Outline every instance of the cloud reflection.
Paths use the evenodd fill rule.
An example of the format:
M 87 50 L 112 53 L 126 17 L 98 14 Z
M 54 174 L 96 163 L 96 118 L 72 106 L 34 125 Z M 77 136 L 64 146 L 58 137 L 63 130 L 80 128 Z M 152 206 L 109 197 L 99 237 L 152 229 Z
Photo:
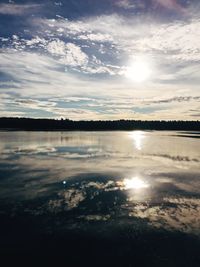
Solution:
M 149 220 L 149 224 L 150 224 L 157 228 L 164 228 L 168 230 L 175 231 L 173 230 L 180 231 L 187 233 L 192 233 L 196 235 L 200 235 L 200 226 L 199 222 L 200 210 L 200 201 L 198 198 L 176 197 L 163 198 L 163 204 L 161 205 L 155 204 L 157 203 L 151 205 L 143 204 L 136 205 L 133 210 L 133 211 L 128 214 L 131 216 Z
M 0 194 L 1 212 L 18 215 L 24 213 L 25 214 L 51 216 L 55 214 L 58 221 L 63 220 L 63 225 L 85 223 L 92 221 L 111 221 L 115 223 L 125 218 L 133 223 L 139 221 L 147 222 L 156 227 L 178 230 L 186 232 L 197 232 L 199 225 L 199 168 L 200 156 L 198 148 L 198 139 L 187 138 L 176 136 L 172 136 L 171 132 L 147 132 L 136 131 L 132 132 L 58 132 L 51 133 L 15 132 L 0 132 L 0 182 L 1 190 Z

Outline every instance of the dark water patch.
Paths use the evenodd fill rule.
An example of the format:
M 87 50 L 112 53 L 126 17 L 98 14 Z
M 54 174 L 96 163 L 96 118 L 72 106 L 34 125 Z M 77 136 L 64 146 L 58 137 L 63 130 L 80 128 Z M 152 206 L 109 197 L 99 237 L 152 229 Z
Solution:
M 154 157 L 159 157 L 169 159 L 173 161 L 186 162 L 199 162 L 199 160 L 195 158 L 190 158 L 187 156 L 182 156 L 176 155 L 178 156 L 173 156 L 165 154 L 149 154 L 149 156 Z
M 82 227 L 66 230 L 61 229 L 60 227 L 55 225 L 51 231 L 46 231 L 41 227 L 43 218 L 33 221 L 31 217 L 22 217 L 14 220 L 1 216 L 0 230 L 1 234 L 0 249 L 1 260 L 6 259 L 7 264 L 20 264 L 32 266 L 50 266 L 60 265 L 67 266 L 152 266 L 197 267 L 200 263 L 200 257 L 199 252 L 200 240 L 194 236 L 177 232 L 156 229 L 152 227 L 147 227 L 138 219 L 134 224 L 131 220 L 115 223 L 99 222 L 89 222 Z
M 200 135 L 177 135 L 180 137 L 193 138 L 197 139 L 200 138 Z
M 185 134 L 189 134 L 194 135 L 192 134 L 196 135 L 200 135 L 200 132 L 196 131 L 197 132 L 193 132 L 189 131 L 191 132 L 179 132 Z

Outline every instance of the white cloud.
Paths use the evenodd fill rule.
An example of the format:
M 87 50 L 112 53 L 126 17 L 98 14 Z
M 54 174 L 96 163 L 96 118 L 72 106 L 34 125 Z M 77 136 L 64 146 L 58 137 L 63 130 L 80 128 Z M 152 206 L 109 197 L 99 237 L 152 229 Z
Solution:
M 87 66 L 87 67 L 82 69 L 82 70 L 84 73 L 93 74 L 101 74 L 103 73 L 112 75 L 116 75 L 118 71 L 116 71 L 116 70 L 106 66 L 100 66 L 96 65 L 98 66 Z
M 30 99 L 31 98 L 27 99 L 17 99 L 15 100 L 15 104 L 19 105 L 20 106 L 26 107 L 34 109 L 43 109 L 50 108 L 56 106 L 56 103 L 51 101 L 52 102 L 48 101 L 43 101 L 35 99 Z
M 50 32 L 56 33 L 57 29 L 61 29 L 64 31 L 63 36 L 67 36 L 79 40 L 85 40 L 87 41 L 104 43 L 109 41 L 115 45 L 115 50 L 122 50 L 124 54 L 131 55 L 129 54 L 147 53 L 151 53 L 162 58 L 172 55 L 174 60 L 188 60 L 199 61 L 200 47 L 199 49 L 200 37 L 199 29 L 200 25 L 199 17 L 185 21 L 176 21 L 172 23 L 155 23 L 153 19 L 144 17 L 142 23 L 136 19 L 132 18 L 126 18 L 116 15 L 104 16 L 90 18 L 80 21 L 71 21 L 62 19 L 51 21 L 53 20 L 36 20 L 33 22 L 44 29 L 46 29 L 51 22 Z
M 41 44 L 44 45 L 48 42 L 43 38 L 41 38 L 38 36 L 35 37 L 30 40 L 27 40 L 26 43 L 27 46 L 40 45 L 41 47 Z
M 113 42 L 113 38 L 109 35 L 111 34 L 95 33 L 89 33 L 91 34 L 87 34 L 79 35 L 78 38 L 79 39 L 91 41 L 98 42 Z
M 170 24 L 157 25 L 159 26 L 154 25 L 150 27 L 149 34 L 143 39 L 139 39 L 132 43 L 136 45 L 135 49 L 144 52 L 156 52 L 156 53 L 160 52 L 171 58 L 175 59 L 179 59 L 191 61 L 200 61 L 199 53 L 200 55 L 199 41 L 200 43 L 200 34 L 198 30 L 200 26 L 200 20 L 192 20 L 188 23 L 178 22 Z
M 77 66 L 86 65 L 88 62 L 88 56 L 82 51 L 80 47 L 72 43 L 67 43 L 66 46 L 66 52 L 64 57 L 62 59 L 61 57 L 61 62 L 65 64 L 73 66 Z
M 25 117 L 26 116 L 26 112 L 20 111 L 16 112 L 3 110 L 0 109 L 1 117 Z
M 59 55 L 64 56 L 66 53 L 66 46 L 64 42 L 59 40 L 55 40 L 50 42 L 49 43 L 47 46 L 47 50 L 54 55 Z
M 47 56 L 35 53 L 25 52 L 21 52 L 10 49 L 1 54 L 1 71 L 11 76 L 19 88 L 18 92 L 22 93 L 25 96 L 29 96 L 33 95 L 38 96 L 47 95 L 48 93 L 49 96 L 59 94 L 63 95 L 69 88 L 72 90 L 79 90 L 79 88 L 85 88 L 86 84 L 79 80 L 65 72 L 64 73 L 65 66 L 59 62 L 57 60 Z M 13 91 L 11 84 L 10 89 L 5 87 L 5 92 Z
M 58 39 L 53 41 L 52 41 L 47 45 L 47 49 L 51 54 L 61 56 L 60 61 L 61 63 L 72 66 L 77 66 L 86 65 L 88 62 L 88 56 L 82 51 L 80 47 L 72 43 L 66 43 Z
M 50 112 L 56 116 L 64 116 L 76 119 L 85 117 L 102 119 L 107 118 L 113 119 L 117 118 L 170 119 L 176 119 L 178 114 L 180 119 L 198 118 L 199 101 L 196 97 L 200 95 L 198 85 L 200 80 L 199 71 L 200 51 L 199 47 L 200 39 L 199 31 L 200 19 L 195 19 L 173 23 L 157 23 L 144 21 L 139 23 L 133 19 L 115 15 L 88 18 L 81 21 L 71 21 L 63 19 L 54 20 L 38 19 L 33 20 L 34 26 L 38 26 L 37 31 L 33 33 L 34 37 L 29 40 L 21 39 L 16 35 L 2 43 L 9 44 L 7 48 L 1 48 L 1 71 L 11 77 L 1 83 L 2 93 L 17 92 L 20 99 L 29 98 L 37 100 L 38 96 L 46 101 L 47 97 L 51 99 L 56 97 L 64 100 L 71 97 L 79 98 L 81 96 L 99 99 L 86 104 L 68 101 L 70 107 L 51 106 L 47 103 L 43 105 L 39 102 L 29 103 L 31 108 Z M 123 76 L 122 72 L 129 63 L 129 59 L 134 60 L 134 56 L 141 57 L 152 63 L 152 78 L 141 84 L 136 84 Z M 62 29 L 62 37 L 58 36 L 57 29 Z M 187 100 L 179 101 L 180 96 Z
M 148 21 L 144 18 L 143 23 L 139 23 L 137 20 L 116 15 L 110 15 L 90 18 L 76 21 L 71 21 L 63 19 L 54 20 L 40 19 L 34 19 L 33 24 L 39 28 L 39 31 L 43 32 L 43 38 L 37 36 L 29 40 L 14 38 L 11 40 L 14 48 L 18 50 L 26 50 L 26 47 L 37 49 L 43 48 L 54 56 L 58 56 L 61 63 L 77 68 L 84 65 L 84 72 L 94 74 L 103 73 L 113 75 L 123 74 L 124 65 L 129 64 L 129 59 L 136 57 L 145 57 L 155 62 L 155 77 L 159 75 L 159 80 L 170 81 L 170 75 L 174 81 L 179 79 L 180 67 L 180 63 L 184 65 L 180 68 L 184 69 L 186 62 L 200 62 L 200 50 L 199 46 L 200 40 L 200 35 L 198 30 L 200 26 L 200 21 L 198 18 L 185 21 L 177 21 L 173 23 L 156 23 L 152 20 Z M 79 41 L 85 42 L 85 44 L 79 45 Z M 105 58 L 109 58 L 110 62 L 105 62 Z M 57 32 L 62 29 L 62 36 Z M 193 75 L 192 67 L 189 75 Z M 112 60 L 115 60 L 115 64 L 112 64 Z M 71 41 L 65 41 L 66 38 Z
M 39 54 L 27 52 L 21 52 L 6 49 L 6 53 L 1 53 L 1 71 L 8 74 L 15 80 L 14 87 L 12 83 L 8 82 L 8 87 L 2 87 L 0 91 L 4 94 L 1 103 L 1 110 L 5 111 L 2 115 L 25 114 L 23 110 L 31 109 L 50 112 L 53 117 L 65 117 L 73 119 L 83 119 L 87 118 L 94 119 L 117 119 L 121 118 L 144 119 L 177 119 L 177 113 L 179 119 L 186 119 L 197 118 L 199 107 L 199 90 L 198 85 L 189 90 L 186 86 L 181 86 L 181 89 L 175 85 L 149 85 L 144 88 L 143 85 L 137 86 L 124 80 L 117 80 L 97 79 L 93 80 L 70 73 L 64 72 L 65 66 L 55 59 L 50 57 Z M 59 106 L 60 101 L 65 102 L 67 105 Z M 13 89 L 17 94 L 17 96 L 12 96 Z

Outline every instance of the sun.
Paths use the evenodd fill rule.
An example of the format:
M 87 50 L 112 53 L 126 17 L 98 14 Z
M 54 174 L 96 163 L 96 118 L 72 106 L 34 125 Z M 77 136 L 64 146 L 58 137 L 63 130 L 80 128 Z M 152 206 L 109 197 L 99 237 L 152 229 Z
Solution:
M 126 69 L 125 72 L 125 76 L 130 79 L 136 82 L 140 83 L 145 81 L 149 79 L 151 75 L 151 69 L 147 61 L 146 61 L 142 59 L 137 59 L 131 63 Z

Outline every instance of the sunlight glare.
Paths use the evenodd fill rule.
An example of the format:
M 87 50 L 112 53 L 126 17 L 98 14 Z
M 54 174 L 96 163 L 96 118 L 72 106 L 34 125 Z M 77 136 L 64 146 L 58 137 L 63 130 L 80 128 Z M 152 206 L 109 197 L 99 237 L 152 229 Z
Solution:
M 127 179 L 127 178 L 123 180 L 123 184 L 125 189 L 140 189 L 149 187 L 149 185 L 145 182 L 139 178 L 138 177 L 134 177 L 130 179 Z
M 149 65 L 146 60 L 141 59 L 137 59 L 126 68 L 125 75 L 128 78 L 134 81 L 140 83 L 145 81 L 149 79 L 151 75 L 151 69 Z
M 144 133 L 141 131 L 135 131 L 131 133 L 131 137 L 133 138 L 135 145 L 135 146 L 137 150 L 141 150 L 142 148 L 142 141 L 144 138 Z

